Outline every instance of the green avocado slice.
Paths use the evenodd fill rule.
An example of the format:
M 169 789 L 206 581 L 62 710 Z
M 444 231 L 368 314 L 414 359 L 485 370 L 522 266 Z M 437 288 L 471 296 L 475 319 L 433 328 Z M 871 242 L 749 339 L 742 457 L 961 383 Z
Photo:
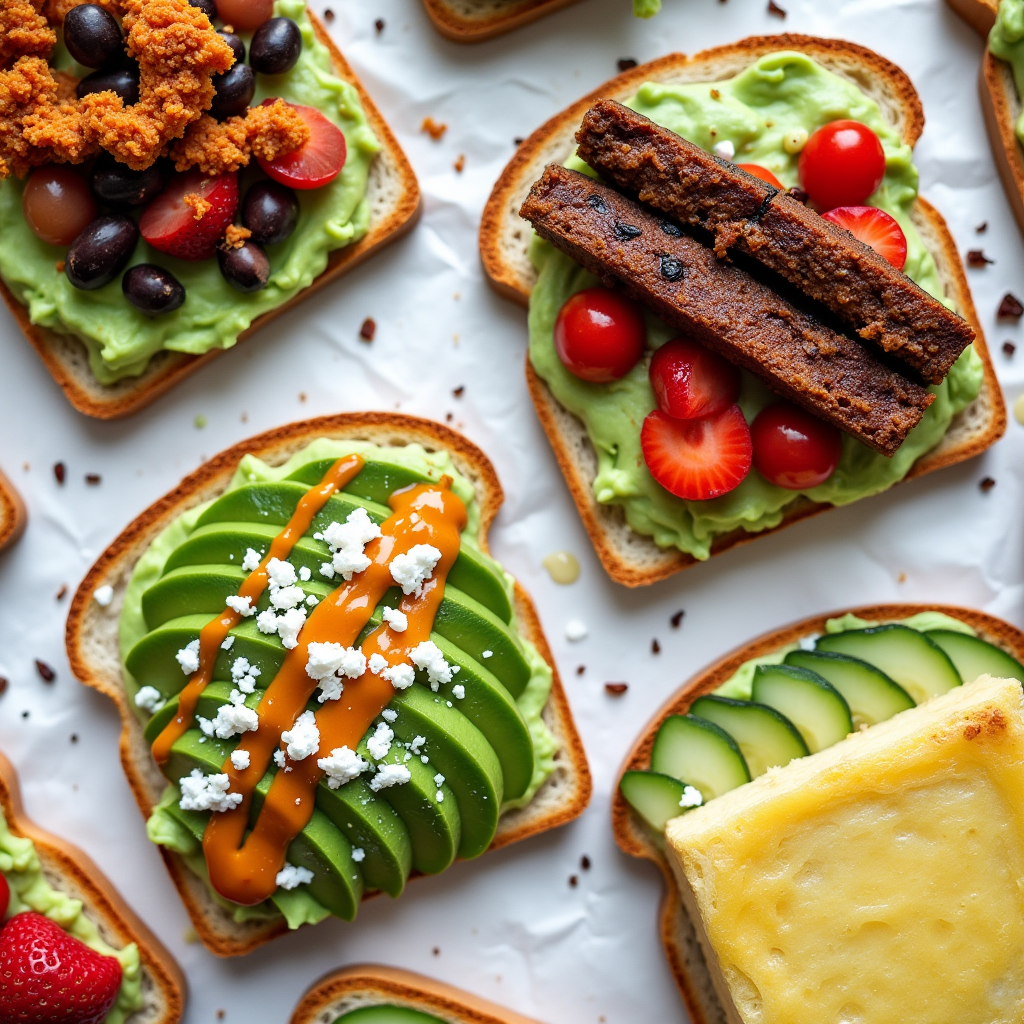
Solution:
M 404 466 L 383 461 L 366 461 L 360 472 L 343 488 L 343 493 L 352 494 L 385 506 L 393 493 L 415 484 L 431 482 L 431 478 Z M 334 463 L 332 459 L 322 459 L 305 463 L 283 479 L 304 484 L 307 488 L 318 484 Z

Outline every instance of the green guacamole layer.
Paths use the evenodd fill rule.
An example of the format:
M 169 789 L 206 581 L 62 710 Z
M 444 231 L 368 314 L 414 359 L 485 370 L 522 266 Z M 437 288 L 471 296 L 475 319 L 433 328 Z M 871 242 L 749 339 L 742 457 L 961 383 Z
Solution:
M 0 276 L 28 310 L 32 323 L 80 338 L 87 346 L 92 373 L 102 385 L 142 373 L 152 356 L 163 349 L 198 355 L 217 348 L 230 348 L 257 317 L 287 302 L 323 272 L 331 252 L 361 238 L 368 231 L 370 215 L 366 192 L 370 163 L 380 144 L 369 126 L 356 89 L 335 76 L 329 50 L 316 39 L 303 0 L 276 0 L 274 14 L 291 18 L 300 26 L 303 50 L 296 67 L 282 76 L 257 76 L 256 104 L 270 96 L 317 108 L 342 129 L 347 141 L 347 161 L 340 175 L 327 187 L 298 193 L 301 211 L 296 231 L 284 242 L 270 247 L 271 277 L 262 292 L 240 294 L 222 277 L 216 259 L 194 262 L 182 261 L 153 250 L 141 238 L 130 264 L 155 263 L 171 271 L 186 288 L 186 301 L 176 312 L 150 319 L 130 305 L 122 294 L 120 277 L 97 291 L 77 290 L 56 267 L 67 250 L 41 242 L 29 228 L 21 211 L 24 182 L 9 178 L 0 183 Z M 261 174 L 255 164 L 239 173 L 241 194 Z
M 1024 0 L 1000 0 L 996 22 L 989 34 L 988 45 L 989 51 L 996 57 L 1008 63 L 1012 70 L 1018 96 L 1024 96 Z M 1015 123 L 1015 132 L 1019 141 L 1024 145 L 1024 112 Z
M 133 943 L 120 950 L 114 949 L 103 940 L 96 924 L 85 915 L 82 903 L 53 888 L 45 878 L 37 852 L 31 840 L 12 835 L 4 815 L 0 809 L 0 871 L 8 882 L 11 898 L 6 917 L 27 911 L 34 911 L 47 917 L 68 933 L 99 954 L 116 958 L 122 966 L 122 985 L 114 1006 L 104 1020 L 103 1024 L 121 1024 L 143 1005 L 138 947 Z
M 540 274 L 529 301 L 529 359 L 558 402 L 582 420 L 599 459 L 593 489 L 597 502 L 621 506 L 630 527 L 663 548 L 676 548 L 701 560 L 709 557 L 714 539 L 740 528 L 753 534 L 779 525 L 787 507 L 802 493 L 814 501 L 842 505 L 885 490 L 905 477 L 916 460 L 940 442 L 955 415 L 977 398 L 983 379 L 983 365 L 971 346 L 963 353 L 942 383 L 931 388 L 937 398 L 893 458 L 885 458 L 844 433 L 841 463 L 826 483 L 800 493 L 771 485 L 753 469 L 736 489 L 717 499 L 701 502 L 678 499 L 659 485 L 648 471 L 641 452 L 640 431 L 644 419 L 656 406 L 648 375 L 648 357 L 612 384 L 588 384 L 567 371 L 554 350 L 553 327 L 561 306 L 573 293 L 599 284 L 598 280 L 553 247 L 535 237 L 530 255 Z M 835 119 L 853 119 L 869 125 L 881 139 L 886 158 L 886 177 L 869 202 L 893 215 L 905 232 L 909 249 L 905 272 L 931 294 L 952 305 L 944 294 L 934 261 L 911 222 L 910 212 L 917 194 L 918 178 L 911 151 L 885 121 L 877 104 L 849 81 L 833 74 L 803 54 L 789 51 L 765 55 L 733 79 L 714 83 L 670 84 L 647 83 L 625 104 L 710 151 L 717 143 L 732 142 L 738 162 L 757 163 L 770 169 L 787 187 L 797 184 L 797 154 L 786 153 L 783 138 L 799 128 L 809 133 Z M 752 375 L 742 371 L 741 407 L 748 422 L 776 397 Z M 654 350 L 677 333 L 653 317 L 648 317 L 648 349 Z M 574 155 L 567 165 L 594 174 Z
M 463 500 L 469 517 L 461 538 L 462 545 L 480 551 L 480 513 L 472 483 L 457 470 L 448 451 L 429 452 L 418 444 L 384 448 L 363 442 L 320 438 L 274 468 L 253 456 L 244 456 L 224 493 L 252 483 L 280 481 L 308 463 L 334 460 L 356 452 L 368 460 L 395 464 L 436 480 L 445 474 L 453 478 L 452 490 Z M 133 568 L 119 621 L 119 643 L 125 684 L 131 706 L 140 686 L 123 663 L 129 652 L 148 632 L 142 609 L 142 595 L 161 577 L 166 560 L 188 538 L 209 502 L 199 505 L 178 517 L 152 543 Z M 535 767 L 529 786 L 522 796 L 502 804 L 502 813 L 530 804 L 542 784 L 553 774 L 558 744 L 541 717 L 552 687 L 552 670 L 531 642 L 520 633 L 514 616 L 509 626 L 520 641 L 532 673 L 516 703 L 529 730 L 535 753 Z M 208 877 L 202 851 L 192 835 L 166 811 L 181 799 L 178 786 L 171 784 L 150 818 L 146 829 L 153 842 L 179 852 L 199 877 Z M 237 921 L 270 917 L 282 912 L 291 928 L 320 921 L 329 914 L 303 887 L 288 891 L 278 890 L 274 898 L 277 909 L 268 904 L 245 908 L 224 900 L 211 889 L 214 899 L 233 912 Z M 515 579 L 493 563 L 505 582 L 507 593 L 512 597 Z

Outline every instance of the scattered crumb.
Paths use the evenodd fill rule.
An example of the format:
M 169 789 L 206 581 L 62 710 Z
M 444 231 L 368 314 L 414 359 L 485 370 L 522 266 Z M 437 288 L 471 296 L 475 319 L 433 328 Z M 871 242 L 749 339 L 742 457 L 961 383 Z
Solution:
M 685 610 L 680 609 L 670 617 L 671 628 L 676 629 L 680 628 L 682 622 L 685 615 Z
M 783 19 L 787 16 L 786 10 L 781 7 L 773 0 L 769 0 L 767 9 L 768 13 Z
M 359 331 L 359 337 L 366 342 L 373 342 L 376 330 L 376 323 L 373 318 L 367 317 L 363 322 Z
M 85 480 L 86 484 L 93 486 L 99 485 L 101 482 L 101 475 L 96 473 L 90 473 L 85 475 Z
M 242 248 L 246 239 L 250 238 L 252 233 L 250 229 L 242 226 L 231 224 L 226 228 L 224 242 L 229 248 L 238 249 Z
M 605 684 L 605 690 L 609 695 L 620 696 L 626 693 L 628 689 L 628 684 L 622 682 L 616 683 L 610 682 Z
M 201 414 L 197 414 L 194 419 L 194 425 L 196 429 L 202 429 L 206 427 L 208 422 L 206 417 Z
M 1007 292 L 1001 301 L 997 311 L 997 318 L 1010 318 L 1015 319 L 1024 315 L 1024 305 L 1011 293 Z
M 77 733 L 72 733 L 70 736 L 70 742 L 73 744 L 77 744 L 79 741 L 79 737 Z
M 8 687 L 9 683 L 8 679 L 5 677 L 0 677 L 0 696 L 2 696 L 6 691 Z
M 799 202 L 806 205 L 809 198 L 809 194 L 799 187 L 794 186 L 787 190 L 787 194 Z
M 453 166 L 455 171 L 461 174 L 465 167 L 465 154 L 460 154 Z
M 298 396 L 299 403 L 305 403 L 307 400 L 307 394 L 304 392 L 300 392 Z
M 569 884 L 571 888 L 576 888 L 578 884 L 578 876 L 572 874 L 569 879 Z
M 589 871 L 591 867 L 591 861 L 589 857 L 585 854 L 581 857 L 580 866 L 583 871 Z
M 67 594 L 68 590 L 68 584 L 62 584 L 58 590 L 55 595 L 55 599 L 59 601 L 63 599 Z
M 721 94 L 718 89 L 712 88 L 710 91 L 710 95 L 712 99 L 720 99 Z
M 525 141 L 523 137 L 515 137 L 513 140 L 514 146 L 519 147 Z
M 435 122 L 433 118 L 428 116 L 423 121 L 421 125 L 421 132 L 425 132 L 435 141 L 440 140 L 447 130 L 447 124 L 443 123 Z
M 217 1020 L 223 1020 L 226 1014 L 224 1009 L 218 1009 L 216 1012 L 216 1016 Z
M 454 397 L 459 398 L 464 394 L 465 389 L 464 385 L 460 385 L 453 389 L 452 393 Z
M 183 941 L 187 944 L 197 944 L 199 941 L 199 936 L 193 927 L 187 927 L 183 933 Z
M 651 648 L 652 654 L 657 655 L 661 653 L 661 647 L 659 642 L 656 638 L 652 640 Z
M 454 418 L 454 414 L 452 412 L 448 412 L 447 414 L 446 412 L 446 422 L 450 423 L 452 422 Z
M 23 470 L 26 472 L 30 471 L 30 463 L 26 461 L 26 462 L 23 463 Z
M 36 658 L 35 665 L 38 673 L 44 682 L 51 683 L 56 679 L 56 674 L 55 670 L 42 660 Z
M 439 956 L 441 952 L 440 948 L 438 947 L 433 947 L 432 952 L 433 956 Z
M 333 22 L 335 15 L 331 8 L 325 8 L 323 14 L 325 21 L 329 23 Z
M 907 576 L 906 572 L 901 572 L 898 577 L 898 583 L 902 583 L 906 582 Z
M 617 66 L 620 72 L 624 72 L 638 66 L 638 60 L 631 58 L 622 58 L 617 61 Z
M 53 468 L 55 478 L 58 484 L 63 485 L 66 477 L 66 468 L 64 462 L 56 462 Z
M 199 222 L 212 207 L 212 203 L 204 199 L 197 193 L 188 193 L 183 200 L 185 205 L 193 209 L 195 221 Z
M 23 710 L 20 716 L 24 719 L 28 719 L 31 713 L 27 710 Z
M 581 676 L 586 672 L 586 667 L 583 663 L 577 666 L 576 673 L 577 676 Z
M 385 22 L 383 18 L 379 18 L 375 20 L 374 26 L 375 25 L 376 33 L 380 34 L 384 31 L 385 27 Z
M 966 255 L 966 262 L 969 267 L 978 268 L 994 263 L 995 261 L 987 257 L 983 250 L 978 249 L 976 250 L 969 250 Z
M 1011 341 L 1007 340 L 1002 345 L 1002 350 L 1005 356 L 1009 358 L 1013 356 L 1017 346 Z
M 65 260 L 60 260 L 55 263 L 55 269 L 57 273 L 63 273 L 65 269 Z
M 990 491 L 995 487 L 996 483 L 994 478 L 987 476 L 980 481 L 979 486 L 982 492 L 986 493 Z
M 989 222 L 985 221 L 976 226 L 975 231 L 979 234 L 983 233 L 987 230 Z

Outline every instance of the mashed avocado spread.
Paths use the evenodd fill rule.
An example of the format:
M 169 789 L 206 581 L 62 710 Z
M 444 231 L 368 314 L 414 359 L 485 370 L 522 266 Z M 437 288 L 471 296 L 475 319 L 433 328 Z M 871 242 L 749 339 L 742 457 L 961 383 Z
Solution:
M 931 388 L 937 397 L 893 458 L 885 458 L 844 433 L 841 463 L 826 483 L 801 493 L 771 485 L 753 469 L 737 488 L 720 498 L 701 502 L 680 500 L 661 487 L 646 469 L 639 440 L 644 417 L 655 408 L 646 359 L 612 384 L 590 384 L 568 373 L 556 354 L 552 331 L 560 308 L 573 293 L 599 284 L 598 280 L 552 246 L 535 237 L 530 255 L 540 274 L 529 301 L 529 361 L 562 406 L 580 418 L 598 455 L 598 471 L 593 486 L 597 502 L 621 506 L 630 527 L 663 548 L 675 547 L 701 560 L 709 557 L 714 539 L 740 528 L 753 534 L 779 525 L 788 506 L 802 493 L 814 501 L 842 505 L 884 490 L 905 477 L 917 459 L 940 442 L 955 415 L 977 398 L 983 378 L 982 363 L 971 346 L 962 354 L 942 383 Z M 760 164 L 772 171 L 787 188 L 798 183 L 798 153 L 787 152 L 784 140 L 798 129 L 809 134 L 834 119 L 853 119 L 868 125 L 880 138 L 887 160 L 882 186 L 867 202 L 888 212 L 900 223 L 909 244 L 905 272 L 925 290 L 948 304 L 934 262 L 909 219 L 917 193 L 918 177 L 911 150 L 885 120 L 877 104 L 857 87 L 800 53 L 787 51 L 765 55 L 733 79 L 711 83 L 675 84 L 645 83 L 626 105 L 711 152 L 717 143 L 732 143 L 737 162 Z M 743 371 L 740 405 L 748 422 L 776 397 L 753 376 Z M 654 350 L 678 333 L 649 315 L 647 348 Z M 567 166 L 593 174 L 575 155 Z
M 133 943 L 118 951 L 103 941 L 98 928 L 84 913 L 82 903 L 52 888 L 44 876 L 39 857 L 31 840 L 13 835 L 9 829 L 4 814 L 0 809 L 0 871 L 8 882 L 11 895 L 7 918 L 26 911 L 34 911 L 47 917 L 68 933 L 99 954 L 116 958 L 122 966 L 122 985 L 114 1006 L 104 1020 L 103 1024 L 121 1024 L 142 1006 L 139 948 Z
M 996 21 L 989 35 L 988 44 L 989 51 L 996 57 L 1008 63 L 1012 70 L 1018 96 L 1024 96 L 1024 0 L 1000 0 Z M 1015 123 L 1015 132 L 1019 141 L 1024 145 L 1024 112 Z
M 510 606 L 515 580 L 479 549 L 480 513 L 472 483 L 457 471 L 448 451 L 429 452 L 417 443 L 388 449 L 357 441 L 321 439 L 312 442 L 280 466 L 272 467 L 251 455 L 243 458 L 224 494 L 250 485 L 283 481 L 311 463 L 325 466 L 346 455 L 358 452 L 368 463 L 389 464 L 421 478 L 436 480 L 446 474 L 453 479 L 452 490 L 463 500 L 468 513 L 468 523 L 460 538 L 463 550 L 469 549 L 500 578 Z M 169 558 L 192 536 L 203 513 L 214 503 L 206 502 L 179 516 L 155 539 L 136 564 L 126 591 L 119 622 L 119 642 L 126 689 L 133 708 L 141 685 L 128 668 L 132 649 L 150 633 L 144 612 L 143 594 L 162 578 Z M 528 679 L 514 702 L 530 736 L 526 743 L 533 747 L 533 772 L 523 793 L 501 804 L 502 813 L 528 804 L 555 768 L 557 743 L 541 717 L 552 686 L 552 671 L 535 647 L 520 633 L 513 610 L 508 626 L 528 666 Z M 152 841 L 178 852 L 197 875 L 207 880 L 207 871 L 200 843 L 174 813 L 181 795 L 174 779 L 148 821 L 147 831 Z M 228 902 L 210 889 L 215 900 L 232 912 L 238 921 L 283 915 L 291 928 L 322 920 L 329 913 L 303 885 L 291 890 L 278 889 L 271 902 L 247 908 Z M 243 543 L 237 557 L 241 558 L 246 549 Z M 140 710 L 143 721 L 150 716 Z M 187 679 L 178 673 L 182 685 Z
M 77 290 L 56 267 L 66 250 L 43 242 L 30 230 L 21 211 L 24 182 L 9 178 L 0 183 L 0 275 L 18 300 L 27 307 L 32 323 L 80 338 L 88 349 L 92 373 L 102 385 L 142 373 L 152 356 L 163 349 L 198 355 L 216 348 L 230 348 L 257 317 L 287 302 L 325 270 L 330 252 L 360 239 L 369 230 L 370 208 L 365 196 L 371 160 L 379 148 L 354 87 L 335 76 L 329 50 L 316 39 L 303 0 L 276 0 L 273 13 L 293 19 L 302 32 L 303 48 L 297 65 L 283 76 L 258 76 L 254 105 L 271 96 L 317 108 L 342 129 L 347 142 L 347 160 L 339 177 L 322 189 L 298 192 L 301 211 L 296 231 L 284 242 L 270 247 L 271 277 L 262 292 L 240 294 L 222 276 L 216 259 L 189 263 L 152 250 L 141 237 L 130 265 L 153 262 L 171 271 L 186 289 L 187 299 L 177 311 L 157 318 L 147 317 L 123 299 L 120 277 L 96 291 Z M 240 194 L 261 174 L 254 164 L 240 172 Z M 89 71 L 71 64 L 67 55 L 62 65 L 80 75 Z

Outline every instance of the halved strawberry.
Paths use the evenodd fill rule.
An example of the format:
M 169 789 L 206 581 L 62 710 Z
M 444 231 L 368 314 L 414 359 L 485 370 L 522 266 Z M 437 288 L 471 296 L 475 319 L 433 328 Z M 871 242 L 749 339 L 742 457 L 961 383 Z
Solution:
M 653 354 L 649 370 L 650 380 L 659 409 L 666 414 L 678 419 L 694 419 L 717 414 L 737 401 L 740 390 L 740 375 L 738 369 L 723 358 L 690 339 L 676 338 L 666 343 Z
M 777 177 L 768 169 L 761 165 L 750 163 L 740 163 L 737 166 L 749 174 L 762 180 L 776 188 L 782 190 L 783 186 Z
M 883 210 L 869 206 L 845 206 L 835 208 L 821 214 L 822 217 L 851 232 L 857 239 L 874 249 L 898 270 L 903 271 L 907 255 L 907 243 L 905 235 L 897 221 Z
M 280 183 L 299 190 L 316 189 L 328 184 L 341 172 L 347 157 L 346 138 L 339 128 L 315 108 L 297 104 L 289 104 L 301 116 L 310 130 L 310 139 L 299 149 L 270 161 L 257 157 L 259 165 L 267 175 Z
M 218 244 L 229 224 L 233 221 L 238 203 L 238 187 L 237 174 L 232 172 L 209 178 L 196 169 L 175 176 L 144 211 L 140 219 L 139 228 L 145 240 L 156 250 L 181 259 L 195 261 L 213 258 Z
M 644 459 L 654 479 L 670 493 L 687 500 L 705 500 L 715 498 L 732 490 L 740 484 L 749 472 L 752 461 L 752 446 L 749 428 L 738 405 L 733 405 L 720 414 L 700 419 L 676 420 L 656 409 L 645 418 L 641 433 L 641 442 Z

